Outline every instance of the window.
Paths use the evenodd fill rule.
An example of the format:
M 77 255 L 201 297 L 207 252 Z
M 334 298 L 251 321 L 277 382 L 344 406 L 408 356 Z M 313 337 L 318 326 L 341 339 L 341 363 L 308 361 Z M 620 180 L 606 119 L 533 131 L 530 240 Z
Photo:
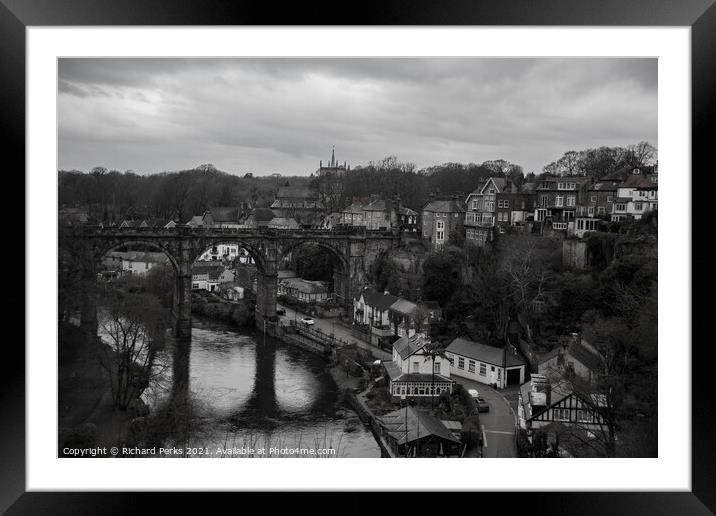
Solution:
M 638 211 L 642 211 L 643 207 L 643 203 L 641 202 L 635 202 L 635 210 Z
M 480 375 L 482 376 L 486 376 L 486 364 L 482 363 L 480 363 L 479 372 Z
M 199 288 L 199 284 L 198 282 L 194 282 L 193 284 L 192 282 L 192 287 L 193 289 L 197 289 Z
M 440 374 L 440 370 L 441 364 L 440 362 L 435 362 L 435 366 L 434 370 L 435 374 Z
M 472 208 L 473 210 L 477 210 L 478 208 L 478 202 L 477 200 L 473 200 L 472 203 Z
M 468 372 L 474 373 L 475 371 L 475 361 L 473 360 L 469 360 L 468 365 Z
M 596 195 L 592 195 L 590 198 L 590 202 L 595 203 L 597 202 L 597 197 Z
M 464 369 L 465 362 L 463 357 L 459 357 L 458 360 L 458 368 L 460 369 Z
M 553 418 L 554 420 L 563 421 L 570 421 L 569 412 L 571 412 L 567 409 L 562 409 L 556 408 L 554 409 L 553 410 Z
M 613 197 L 611 196 L 607 196 L 607 203 L 609 203 L 613 202 Z
M 567 206 L 575 206 L 576 202 L 576 198 L 574 195 L 570 195 L 568 196 L 567 197 Z
M 626 204 L 621 203 L 617 203 L 615 209 L 617 211 L 625 211 L 626 209 Z
M 560 207 L 562 207 L 564 204 L 564 196 L 560 195 L 557 195 L 556 198 L 555 202 L 555 206 Z
M 590 416 L 589 412 L 585 410 L 577 410 L 576 413 L 577 421 L 582 422 L 592 422 L 592 418 Z
M 589 206 L 587 210 L 587 211 L 590 216 L 594 214 L 594 207 L 590 206 Z
M 600 206 L 597 208 L 598 214 L 603 215 L 605 212 L 605 207 L 601 206 Z

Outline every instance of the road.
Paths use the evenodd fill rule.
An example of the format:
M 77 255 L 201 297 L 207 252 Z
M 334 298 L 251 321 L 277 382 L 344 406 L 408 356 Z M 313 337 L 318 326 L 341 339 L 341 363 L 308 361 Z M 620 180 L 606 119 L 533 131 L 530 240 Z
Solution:
M 360 339 L 352 334 L 349 328 L 345 326 L 335 318 L 323 318 L 312 316 L 315 322 L 313 328 L 318 328 L 324 333 L 329 335 L 333 334 L 336 339 L 340 339 L 349 343 L 354 343 L 363 349 L 370 351 L 376 359 L 387 360 L 393 359 L 391 353 L 382 350 L 365 341 Z M 287 324 L 291 321 L 295 320 L 297 324 L 301 324 L 300 319 L 307 315 L 277 303 L 277 307 L 285 309 L 286 314 L 278 316 L 281 321 Z
M 512 410 L 504 398 L 496 391 L 487 385 L 452 375 L 452 379 L 461 384 L 468 389 L 476 389 L 481 397 L 485 399 L 491 407 L 489 412 L 479 414 L 481 423 L 484 428 L 485 445 L 483 449 L 483 456 L 487 458 L 505 457 L 509 458 L 518 457 L 515 439 L 515 420 Z

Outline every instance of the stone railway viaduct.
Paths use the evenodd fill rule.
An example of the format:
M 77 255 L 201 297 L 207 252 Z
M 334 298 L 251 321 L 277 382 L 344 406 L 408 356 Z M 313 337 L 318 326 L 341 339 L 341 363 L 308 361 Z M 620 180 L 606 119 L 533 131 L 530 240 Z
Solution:
M 206 249 L 219 244 L 237 244 L 248 252 L 256 263 L 257 277 L 256 325 L 260 328 L 264 327 L 264 322 L 273 322 L 277 320 L 276 314 L 278 269 L 281 260 L 297 247 L 307 245 L 319 246 L 334 256 L 335 270 L 334 274 L 336 297 L 350 312 L 353 296 L 364 286 L 366 270 L 379 254 L 400 244 L 400 234 L 396 232 L 368 231 L 363 228 L 340 230 L 307 230 L 194 228 L 181 226 L 169 229 L 143 228 L 106 228 L 91 226 L 81 226 L 71 229 L 70 238 L 83 241 L 92 255 L 90 261 L 92 270 L 86 272 L 95 277 L 97 268 L 106 254 L 129 244 L 139 244 L 165 253 L 172 265 L 176 274 L 173 309 L 176 337 L 191 337 L 191 306 L 192 264 Z M 96 326 L 96 307 L 91 300 L 84 302 L 87 308 L 83 310 L 83 326 Z

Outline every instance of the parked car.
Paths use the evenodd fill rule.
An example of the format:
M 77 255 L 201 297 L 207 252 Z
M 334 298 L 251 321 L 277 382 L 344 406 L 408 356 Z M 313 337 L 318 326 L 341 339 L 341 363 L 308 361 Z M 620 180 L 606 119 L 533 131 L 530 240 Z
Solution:
M 490 407 L 488 403 L 484 398 L 478 396 L 477 401 L 478 412 L 489 412 L 490 408 Z
M 276 310 L 276 314 L 279 315 L 284 315 L 286 314 L 286 310 L 283 308 L 277 308 Z
M 305 324 L 306 325 L 314 325 L 315 323 L 314 319 L 309 317 L 303 317 L 302 319 L 301 317 L 301 322 Z
M 479 398 L 479 394 L 477 390 L 475 389 L 468 389 L 468 393 L 475 399 L 477 400 Z

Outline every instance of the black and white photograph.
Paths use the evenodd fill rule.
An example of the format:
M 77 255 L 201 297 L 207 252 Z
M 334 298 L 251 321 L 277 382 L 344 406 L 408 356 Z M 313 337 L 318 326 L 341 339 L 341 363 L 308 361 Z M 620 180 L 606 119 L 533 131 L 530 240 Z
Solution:
M 57 456 L 63 458 L 658 458 L 658 59 L 651 57 L 153 57 L 57 58 L 57 337 Z

